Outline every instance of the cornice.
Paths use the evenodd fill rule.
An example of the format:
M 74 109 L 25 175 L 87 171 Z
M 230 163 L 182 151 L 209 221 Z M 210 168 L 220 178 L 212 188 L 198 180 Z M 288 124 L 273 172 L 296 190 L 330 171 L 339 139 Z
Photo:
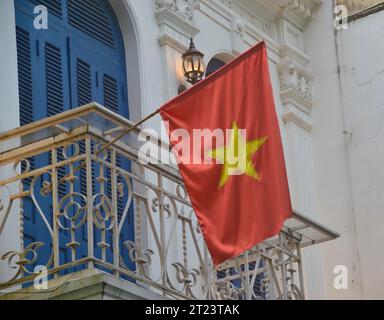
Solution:
M 187 1 L 177 0 L 156 0 L 155 16 L 159 25 L 160 29 L 159 43 L 163 46 L 168 44 L 183 53 L 188 47 L 189 39 L 194 37 L 201 31 L 196 27 L 194 14 L 195 10 L 199 8 L 200 0 L 191 0 Z
M 156 0 L 156 6 L 155 10 L 156 12 L 164 9 L 172 12 L 183 20 L 188 22 L 195 25 L 195 18 L 194 14 L 195 10 L 199 8 L 200 4 L 200 0 Z
M 246 44 L 245 48 L 252 45 L 261 40 L 266 40 L 271 50 L 280 57 L 290 57 L 305 66 L 309 64 L 309 57 L 304 53 L 303 34 L 303 27 L 314 15 L 322 0 L 254 0 L 251 4 L 242 0 L 201 0 L 201 13 L 218 23 L 232 33 L 232 50 L 235 55 L 244 50 L 244 43 Z
M 297 26 L 303 28 L 309 21 L 313 19 L 319 6 L 323 3 L 323 0 L 270 0 L 280 8 L 280 16 L 284 16 Z
M 242 0 L 218 0 L 234 11 L 241 14 L 244 19 L 258 23 L 264 20 L 259 17 L 267 18 L 267 22 L 276 20 L 279 17 L 285 17 L 298 27 L 302 28 L 312 19 L 313 19 L 319 6 L 323 3 L 323 0 L 253 0 L 252 9 L 248 8 L 249 4 L 249 1 L 245 2 Z M 206 0 L 210 2 L 214 0 Z M 260 12 L 260 15 L 256 14 Z
M 200 12 L 227 30 L 231 35 L 231 47 L 230 49 L 235 56 L 241 53 L 248 48 L 260 41 L 265 40 L 268 46 L 269 52 L 269 58 L 276 63 L 279 61 L 279 46 L 275 39 L 275 30 L 274 23 L 264 19 L 264 20 L 258 15 L 254 14 L 249 10 L 241 5 L 237 0 L 201 0 Z
M 257 29 L 270 38 L 274 38 L 274 32 L 272 23 L 273 19 L 271 20 L 269 15 L 264 15 L 264 18 L 262 14 L 259 15 L 252 11 L 241 3 L 241 1 L 235 0 L 202 0 L 202 2 L 216 4 L 216 5 L 221 4 L 226 7 L 231 14 L 235 14 L 239 18 L 254 28 Z

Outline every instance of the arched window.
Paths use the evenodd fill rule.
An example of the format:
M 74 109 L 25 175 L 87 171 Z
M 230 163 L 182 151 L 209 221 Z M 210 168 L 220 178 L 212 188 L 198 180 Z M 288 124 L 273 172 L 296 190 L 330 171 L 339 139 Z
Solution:
M 126 64 L 123 38 L 117 19 L 107 0 L 15 0 L 20 110 L 20 124 L 23 125 L 95 101 L 129 119 Z M 46 242 L 36 264 L 47 264 L 51 254 L 52 239 L 36 207 L 27 197 L 23 202 L 23 212 L 24 246 L 36 241 Z M 60 265 L 71 261 L 70 240 L 69 232 L 60 230 Z M 45 5 L 48 9 L 48 30 L 34 28 L 34 8 L 38 5 Z M 87 232 L 85 228 L 76 229 L 79 249 L 76 260 L 87 256 Z M 31 159 L 31 169 L 44 167 L 50 163 L 52 154 L 48 153 Z M 133 220 L 129 219 L 122 229 L 121 246 L 124 241 L 133 239 Z M 41 198 L 41 208 L 48 222 L 52 225 L 52 208 L 44 203 L 52 203 Z M 77 190 L 86 195 L 85 171 L 79 173 Z M 59 200 L 69 193 L 68 187 L 64 184 L 59 186 Z M 129 160 L 116 159 L 119 166 L 128 171 L 130 167 Z M 68 168 L 58 168 L 59 179 L 67 174 Z M 122 206 L 124 199 L 119 199 L 117 211 L 120 216 L 124 210 Z M 106 260 L 112 260 L 113 252 L 108 248 Z M 79 142 L 80 151 L 84 152 L 84 143 Z M 109 185 L 105 192 L 110 195 L 112 189 Z M 40 185 L 49 177 L 41 177 Z M 132 266 L 127 259 L 123 257 L 125 264 Z M 101 247 L 95 246 L 95 256 Z M 62 160 L 62 155 L 58 155 L 58 161 Z M 25 181 L 25 188 L 31 182 Z M 95 239 L 95 245 L 102 240 Z M 133 216 L 131 207 L 129 216 Z M 110 179 L 107 173 L 104 178 Z
M 16 0 L 16 13 L 20 98 L 20 119 L 21 125 L 94 101 L 104 105 L 108 108 L 124 116 L 129 117 L 127 97 L 127 84 L 125 64 L 125 52 L 121 32 L 114 14 L 107 1 L 103 0 Z M 48 30 L 38 30 L 34 28 L 34 7 L 40 4 L 45 5 L 48 9 Z
M 226 64 L 225 62 L 218 58 L 214 57 L 209 62 L 207 66 L 206 74 L 206 78 L 208 76 L 222 67 Z

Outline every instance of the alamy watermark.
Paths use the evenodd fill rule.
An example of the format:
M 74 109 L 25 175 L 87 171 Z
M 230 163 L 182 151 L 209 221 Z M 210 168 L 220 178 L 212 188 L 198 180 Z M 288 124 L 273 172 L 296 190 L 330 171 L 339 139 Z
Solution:
M 34 274 L 38 275 L 34 278 L 34 288 L 37 290 L 47 290 L 48 288 L 48 271 L 46 266 L 39 265 L 34 268 Z
M 348 9 L 345 5 L 336 5 L 334 8 L 334 25 L 335 29 L 340 30 L 347 30 L 348 28 L 348 18 L 349 14 Z
M 235 123 L 233 129 L 194 129 L 190 132 L 184 129 L 175 129 L 170 131 L 170 140 L 174 143 L 170 153 L 168 144 L 161 139 L 155 130 L 149 129 L 140 131 L 138 138 L 139 142 L 145 142 L 139 149 L 138 157 L 141 164 L 171 164 L 175 165 L 180 163 L 197 165 L 204 164 L 224 164 L 237 169 L 230 171 L 231 175 L 243 175 L 246 167 L 247 159 L 250 155 L 249 146 L 250 142 L 248 139 L 246 129 L 239 129 Z M 164 137 L 168 135 L 168 130 L 162 128 L 160 136 Z M 256 137 L 265 143 L 266 137 Z M 165 122 L 165 128 L 169 128 L 169 124 Z
M 348 268 L 344 265 L 338 265 L 334 267 L 333 274 L 335 274 L 336 275 L 333 282 L 333 285 L 336 290 L 348 290 Z
M 34 19 L 34 28 L 38 30 L 47 30 L 48 28 L 48 10 L 46 6 L 42 5 L 39 5 L 35 7 L 33 12 L 36 16 L 37 15 Z

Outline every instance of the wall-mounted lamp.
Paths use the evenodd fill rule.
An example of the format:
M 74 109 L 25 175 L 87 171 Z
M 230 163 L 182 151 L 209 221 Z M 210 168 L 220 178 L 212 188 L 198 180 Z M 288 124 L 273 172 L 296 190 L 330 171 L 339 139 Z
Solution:
M 192 38 L 191 37 L 190 45 L 189 49 L 182 55 L 183 71 L 187 81 L 193 85 L 203 79 L 206 70 L 206 66 L 204 60 L 204 54 L 198 50 L 196 48 Z M 185 91 L 185 86 L 181 85 L 179 88 L 179 92 Z

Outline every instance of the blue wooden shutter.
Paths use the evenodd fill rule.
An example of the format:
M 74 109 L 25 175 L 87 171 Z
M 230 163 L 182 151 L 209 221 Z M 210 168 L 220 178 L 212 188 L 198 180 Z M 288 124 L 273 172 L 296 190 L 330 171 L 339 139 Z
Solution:
M 76 0 L 68 0 L 68 18 L 69 24 L 85 33 L 91 37 L 99 41 L 112 48 L 116 47 L 114 38 L 110 22 L 105 12 L 101 6 L 100 1 L 90 0 L 84 0 L 80 1 Z
M 49 14 L 52 14 L 59 18 L 62 18 L 62 0 L 32 0 L 33 3 L 37 5 L 43 5 L 47 7 Z
M 20 111 L 20 124 L 23 125 L 33 122 L 34 118 L 33 113 L 32 83 L 32 73 L 31 50 L 31 42 L 29 33 L 21 28 L 17 27 L 16 30 L 17 41 L 18 65 L 19 87 Z
M 34 121 L 33 104 L 32 74 L 31 45 L 30 33 L 18 27 L 16 28 L 17 46 L 18 69 L 19 85 L 19 104 L 20 108 L 19 112 L 20 120 L 20 125 L 25 125 L 30 123 Z M 35 158 L 29 158 L 28 161 L 30 162 L 31 170 L 33 170 L 35 166 L 34 161 L 35 163 Z M 23 161 L 21 168 L 21 172 L 26 169 L 26 165 Z M 30 184 L 32 179 L 30 178 L 25 180 L 26 185 Z
M 119 105 L 118 86 L 117 82 L 114 78 L 104 74 L 103 78 L 103 82 L 104 106 L 113 111 L 117 113 L 119 112 Z
M 90 65 L 78 58 L 76 64 L 77 84 L 78 96 L 77 103 L 79 106 L 92 102 L 92 78 Z
M 60 113 L 64 111 L 64 94 L 63 71 L 63 65 L 62 50 L 46 41 L 44 50 L 45 56 L 45 68 L 46 90 L 46 115 L 49 117 Z M 60 199 L 65 196 L 67 192 L 66 183 L 61 183 L 58 187 L 58 195 Z M 67 173 L 65 167 L 60 167 L 58 170 L 58 180 L 62 179 Z M 58 152 L 57 157 L 58 162 L 65 160 L 64 159 L 62 152 Z M 49 164 L 52 160 L 51 154 L 49 154 Z
M 104 74 L 103 81 L 104 106 L 113 111 L 119 114 L 119 94 L 117 81 L 112 77 L 108 75 Z M 124 209 L 124 201 L 127 200 L 118 196 L 117 203 L 117 208 L 118 218 L 121 219 Z M 127 169 L 125 164 L 124 166 L 121 156 L 117 155 L 116 158 L 116 163 L 117 167 L 123 168 Z M 108 183 L 107 188 L 107 195 L 110 196 L 112 195 L 111 183 Z M 111 181 L 111 175 L 109 170 L 107 176 L 108 181 Z M 130 219 L 130 216 L 127 217 Z
M 63 80 L 63 76 L 62 55 L 61 50 L 47 42 L 45 45 L 45 50 L 46 88 L 47 110 L 47 117 L 60 113 L 64 111 L 64 103 Z
M 77 105 L 80 106 L 89 103 L 93 101 L 92 96 L 92 85 L 93 87 L 92 78 L 92 72 L 91 67 L 88 63 L 78 58 L 76 60 L 76 75 L 77 99 Z M 85 195 L 87 194 L 86 173 L 85 167 L 80 170 L 80 192 Z M 80 151 L 83 155 L 86 150 L 84 141 L 79 142 Z M 95 175 L 95 167 L 92 161 L 92 168 L 93 178 Z M 94 182 L 92 185 L 92 192 L 95 193 Z M 93 148 L 93 141 L 92 146 Z
M 20 91 L 20 120 L 23 125 L 93 101 L 103 104 L 111 110 L 125 117 L 129 117 L 126 88 L 125 50 L 122 37 L 117 20 L 107 0 L 15 0 L 17 29 Z M 25 199 L 23 203 L 26 210 L 25 215 L 33 215 L 29 222 L 25 224 L 24 236 L 32 241 L 40 239 L 49 244 L 50 236 L 41 234 L 45 224 L 36 218 L 32 211 L 34 206 Z M 45 5 L 49 12 L 49 30 L 34 30 L 33 25 L 33 9 L 34 5 Z M 63 231 L 60 234 L 60 262 L 69 262 L 68 248 L 62 245 L 68 242 L 69 235 Z M 126 224 L 123 229 L 121 242 L 133 238 L 133 223 Z M 38 167 L 46 166 L 50 161 L 50 154 L 34 158 Z M 85 170 L 81 170 L 83 184 L 77 183 L 75 188 L 85 194 L 86 190 Z M 118 165 L 129 172 L 130 166 L 129 160 L 117 158 Z M 49 206 L 50 201 L 42 201 L 43 211 L 52 216 L 52 210 Z M 93 163 L 92 168 L 94 182 L 98 172 L 97 164 Z M 66 194 L 66 185 L 60 185 L 59 198 Z M 119 199 L 118 210 L 122 214 L 125 199 Z M 86 256 L 86 246 L 82 243 L 81 256 Z M 97 185 L 93 182 L 92 187 L 94 195 L 97 191 Z M 60 178 L 65 175 L 65 171 L 60 169 L 58 173 Z M 130 264 L 128 257 L 123 253 L 125 264 Z M 80 150 L 84 152 L 85 144 L 80 141 Z M 58 161 L 63 159 L 60 150 L 58 150 Z M 104 174 L 110 178 L 110 171 Z M 86 239 L 86 229 L 82 235 Z M 111 193 L 110 186 L 107 193 Z M 44 264 L 43 260 L 38 262 Z

